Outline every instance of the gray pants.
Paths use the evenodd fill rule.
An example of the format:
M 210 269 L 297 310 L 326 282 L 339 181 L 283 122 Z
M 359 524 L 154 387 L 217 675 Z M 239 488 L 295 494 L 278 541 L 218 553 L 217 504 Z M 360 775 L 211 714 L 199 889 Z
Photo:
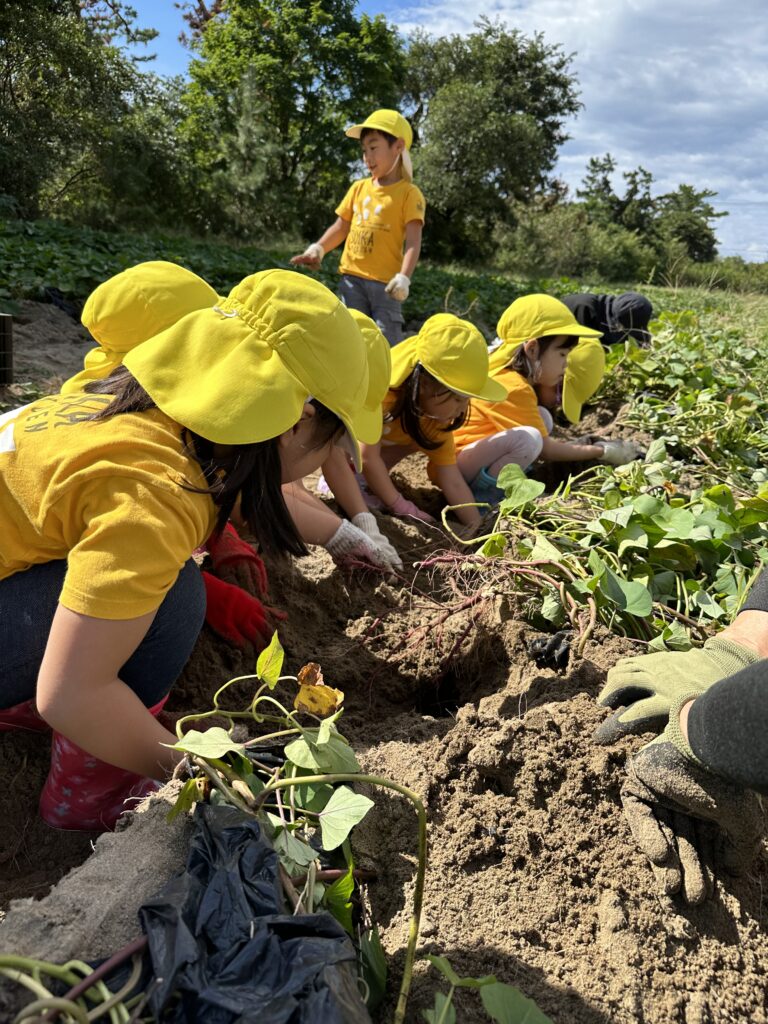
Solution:
M 403 340 L 403 323 L 402 304 L 386 293 L 384 283 L 346 274 L 341 277 L 338 294 L 345 306 L 363 312 L 374 320 L 392 347 Z

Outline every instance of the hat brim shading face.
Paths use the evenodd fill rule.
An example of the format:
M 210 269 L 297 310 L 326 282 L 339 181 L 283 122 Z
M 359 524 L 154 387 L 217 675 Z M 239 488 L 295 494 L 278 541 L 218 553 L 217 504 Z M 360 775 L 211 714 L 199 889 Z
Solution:
M 490 355 L 491 370 L 496 370 L 509 364 L 518 348 L 528 341 L 540 338 L 564 336 L 596 340 L 602 338 L 602 332 L 581 325 L 566 306 L 555 297 L 544 294 L 533 294 L 518 298 L 505 311 L 497 323 L 497 334 L 501 342 Z
M 371 114 L 364 122 L 352 126 L 345 130 L 345 135 L 350 138 L 359 139 L 365 129 L 381 131 L 404 140 L 406 151 L 410 150 L 413 140 L 413 133 L 410 125 L 406 119 L 395 110 L 387 109 L 380 109 Z
M 507 395 L 507 390 L 502 384 L 488 377 L 489 368 L 487 345 L 481 333 L 474 325 L 451 314 L 441 313 L 428 318 L 418 334 L 398 344 L 392 351 L 392 387 L 399 387 L 419 364 L 441 384 L 458 395 L 493 402 L 502 401 Z

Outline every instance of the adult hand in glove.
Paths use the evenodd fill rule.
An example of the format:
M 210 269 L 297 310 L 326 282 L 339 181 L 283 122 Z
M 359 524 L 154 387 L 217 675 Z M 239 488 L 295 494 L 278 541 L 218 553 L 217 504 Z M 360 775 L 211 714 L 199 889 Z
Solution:
M 356 514 L 351 520 L 352 524 L 364 533 L 376 547 L 387 568 L 402 569 L 402 561 L 396 549 L 380 531 L 375 516 L 369 512 Z
M 259 651 L 266 647 L 274 631 L 268 621 L 266 610 L 259 600 L 236 585 L 224 581 L 204 571 L 202 575 L 206 591 L 206 622 L 217 634 L 243 650 L 250 643 Z
M 362 529 L 345 519 L 331 538 L 324 546 L 335 562 L 340 568 L 348 570 L 369 568 L 388 571 L 392 569 L 391 558 L 383 553 L 370 537 Z
M 213 571 L 220 577 L 236 583 L 244 589 L 262 596 L 266 595 L 268 587 L 266 569 L 262 560 L 251 545 L 241 539 L 233 525 L 227 523 L 221 533 L 211 535 L 206 545 L 211 559 Z
M 642 449 L 635 442 L 628 440 L 611 440 L 594 442 L 604 450 L 599 460 L 614 466 L 620 466 L 641 458 L 643 454 Z
M 302 265 L 307 266 L 311 269 L 318 270 L 325 255 L 324 247 L 319 243 L 311 243 L 303 253 L 292 257 L 290 261 L 292 265 Z
M 402 303 L 408 298 L 410 287 L 410 279 L 405 275 L 398 272 L 389 281 L 385 289 L 386 293 L 396 300 Z
M 683 652 L 659 652 L 620 660 L 608 673 L 606 684 L 598 696 L 598 703 L 615 710 L 597 729 L 594 738 L 599 743 L 611 743 L 625 735 L 662 730 L 668 722 L 670 706 L 682 692 L 703 692 L 716 682 L 759 660 L 758 654 L 731 640 L 715 637 L 707 640 L 702 648 Z
M 393 504 L 386 506 L 389 512 L 398 517 L 410 517 L 415 518 L 425 523 L 434 523 L 435 519 L 426 512 L 422 510 L 412 502 L 399 494 L 396 500 Z
M 624 811 L 635 841 L 650 862 L 660 890 L 665 896 L 681 892 L 686 902 L 694 905 L 702 902 L 713 893 L 715 870 L 723 870 L 732 875 L 741 874 L 748 869 L 760 849 L 765 824 L 762 806 L 757 794 L 709 772 L 696 758 L 682 732 L 679 719 L 681 709 L 699 693 L 693 692 L 682 696 L 671 706 L 669 724 L 662 735 L 643 748 L 629 761 L 627 777 L 620 793 Z

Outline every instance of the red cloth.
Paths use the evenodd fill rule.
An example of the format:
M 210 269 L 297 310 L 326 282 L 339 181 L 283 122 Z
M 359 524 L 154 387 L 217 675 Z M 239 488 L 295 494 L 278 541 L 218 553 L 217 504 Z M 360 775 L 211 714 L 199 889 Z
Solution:
M 50 731 L 50 727 L 41 717 L 37 711 L 34 698 L 7 709 L 0 710 L 0 732 L 20 729 L 29 731 L 44 732 Z
M 249 642 L 261 651 L 269 642 L 273 631 L 268 621 L 267 610 L 258 599 L 236 585 L 221 580 L 206 571 L 202 575 L 206 590 L 207 605 L 206 610 L 206 623 L 220 636 L 241 648 L 245 648 Z
M 237 568 L 238 582 L 251 588 L 258 596 L 266 596 L 268 585 L 266 569 L 262 560 L 251 545 L 241 539 L 232 523 L 227 523 L 222 532 L 212 534 L 206 545 L 210 556 L 213 570 L 217 576 L 227 575 L 221 571 L 227 568 Z

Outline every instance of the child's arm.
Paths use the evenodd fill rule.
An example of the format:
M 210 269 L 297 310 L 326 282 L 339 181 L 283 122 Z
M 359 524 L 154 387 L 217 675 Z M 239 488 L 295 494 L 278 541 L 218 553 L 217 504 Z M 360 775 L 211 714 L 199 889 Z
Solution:
M 362 444 L 363 473 L 370 490 L 388 507 L 392 507 L 397 501 L 400 495 L 392 482 L 387 468 L 381 456 L 381 443 L 374 445 Z
M 301 482 L 293 482 L 282 486 L 283 497 L 289 512 L 304 542 L 308 544 L 325 546 L 340 527 L 342 520 L 319 500 L 308 492 Z
M 323 546 L 338 565 L 344 568 L 372 567 L 389 571 L 401 567 L 402 563 L 398 553 L 379 530 L 374 516 L 365 509 L 354 517 L 354 522 L 339 517 L 326 507 L 321 500 L 309 493 L 300 481 L 282 486 L 283 496 L 290 514 L 305 543 Z
M 400 272 L 410 279 L 413 275 L 419 259 L 422 239 L 423 225 L 421 221 L 415 220 L 407 223 L 405 230 L 405 250 Z
M 328 458 L 322 465 L 322 471 L 330 490 L 349 518 L 352 519 L 357 515 L 368 511 L 359 485 L 343 451 L 334 445 Z
M 305 265 L 317 271 L 325 254 L 343 242 L 349 234 L 351 223 L 338 216 L 336 221 L 327 229 L 318 241 L 308 246 L 304 253 L 292 257 L 290 261 L 292 265 Z
M 143 640 L 155 617 L 155 611 L 128 620 L 105 620 L 81 614 L 59 605 L 55 613 L 38 678 L 36 698 L 38 710 L 48 724 L 93 756 L 108 763 L 149 778 L 161 779 L 174 768 L 184 755 L 163 745 L 176 743 L 178 739 L 153 717 L 133 690 L 119 678 L 118 673 Z
M 474 496 L 457 465 L 434 466 L 436 481 L 449 505 L 459 505 L 476 502 Z M 456 508 L 455 514 L 463 524 L 474 525 L 480 522 L 482 517 L 478 507 L 468 507 L 466 508 Z
M 562 462 L 597 460 L 603 458 L 604 450 L 602 445 L 584 444 L 560 441 L 547 436 L 543 438 L 543 445 L 540 458 L 545 461 Z
M 423 222 L 416 220 L 407 222 L 405 230 L 405 250 L 400 272 L 396 274 L 388 283 L 386 287 L 386 292 L 398 301 L 403 302 L 407 299 L 410 288 L 410 281 L 419 259 L 423 227 Z

